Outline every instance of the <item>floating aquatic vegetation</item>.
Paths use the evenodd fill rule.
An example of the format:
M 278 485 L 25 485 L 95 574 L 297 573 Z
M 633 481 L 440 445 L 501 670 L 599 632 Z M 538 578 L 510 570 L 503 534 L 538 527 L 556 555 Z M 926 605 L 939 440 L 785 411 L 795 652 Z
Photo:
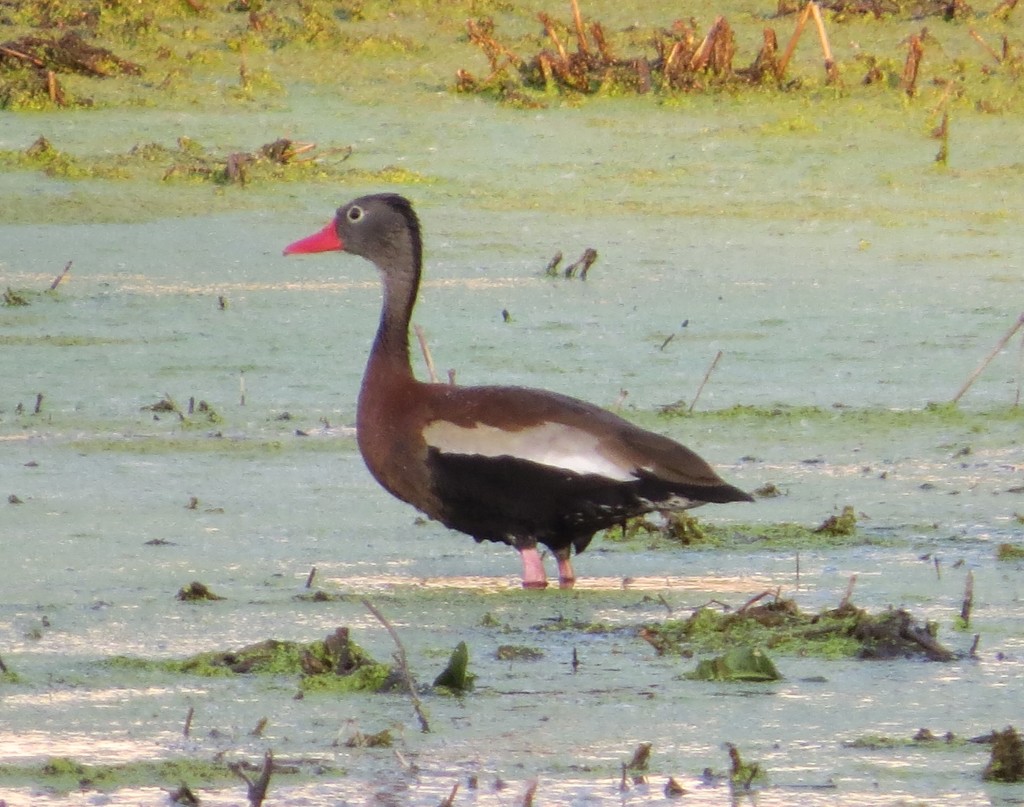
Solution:
M 753 782 L 767 779 L 766 774 L 759 763 L 744 762 L 737 747 L 731 743 L 725 743 L 730 759 L 729 783 L 734 787 L 738 786 L 748 790 Z
M 222 184 L 244 185 L 257 180 L 278 180 L 296 178 L 309 179 L 328 174 L 335 175 L 337 165 L 349 159 L 353 150 L 351 146 L 318 149 L 315 143 L 298 143 L 286 138 L 280 138 L 264 145 L 252 152 L 234 152 L 225 156 L 212 155 L 189 138 L 179 138 L 176 159 L 163 173 L 162 180 L 195 179 Z M 138 153 L 148 158 L 147 153 L 157 149 L 143 147 Z
M 498 660 L 505 661 L 536 661 L 542 659 L 545 655 L 543 651 L 537 648 L 520 645 L 503 644 L 498 647 L 495 652 L 495 656 Z
M 1008 543 L 1001 543 L 998 547 L 996 553 L 997 560 L 1004 561 L 1017 561 L 1024 560 L 1024 546 L 1020 546 Z
M 226 762 L 222 759 L 210 760 L 187 757 L 156 760 L 145 759 L 117 764 L 87 764 L 68 757 L 52 757 L 38 763 L 0 765 L 0 782 L 7 786 L 41 788 L 50 793 L 64 793 L 90 791 L 107 792 L 129 787 L 159 787 L 189 791 L 190 787 L 181 783 L 188 782 L 193 787 L 227 786 L 237 775 L 236 769 L 251 770 L 257 767 L 246 761 Z M 298 761 L 274 762 L 273 772 L 277 775 L 288 776 L 305 775 L 318 776 L 330 773 L 320 761 Z M 176 803 L 190 803 L 179 799 Z
M 10 307 L 18 307 L 31 305 L 30 304 L 24 293 L 13 290 L 11 287 L 8 287 L 3 294 L 3 305 Z
M 794 601 L 776 596 L 766 603 L 753 605 L 763 597 L 755 598 L 736 611 L 722 612 L 709 606 L 698 609 L 686 620 L 668 620 L 641 628 L 638 634 L 661 654 L 691 655 L 697 652 L 717 652 L 740 646 L 767 648 L 778 654 L 815 655 L 825 657 L 856 657 L 866 659 L 921 657 L 937 661 L 951 661 L 957 656 L 937 641 L 937 624 L 929 622 L 923 625 L 904 609 L 887 609 L 874 616 L 844 600 L 839 607 L 812 614 L 802 613 Z
M 231 650 L 202 652 L 184 659 L 153 661 L 121 656 L 109 658 L 107 664 L 131 669 L 160 671 L 214 677 L 237 675 L 271 675 L 300 677 L 300 691 L 305 692 L 347 692 L 360 691 L 377 692 L 394 682 L 392 667 L 379 663 L 351 639 L 347 628 L 340 627 L 324 639 L 308 643 L 269 639 Z
M 344 747 L 349 748 L 389 748 L 393 746 L 394 742 L 394 737 L 389 729 L 384 729 L 378 732 L 367 734 L 357 730 L 352 733 L 343 743 Z
M 433 686 L 457 694 L 465 693 L 473 688 L 475 676 L 468 672 L 469 653 L 466 643 L 462 640 L 453 651 L 446 667 L 434 680 Z
M 838 515 L 829 516 L 819 527 L 814 530 L 815 533 L 831 536 L 847 536 L 855 534 L 856 530 L 857 519 L 853 507 L 847 505 L 843 507 L 842 512 Z
M 992 736 L 992 746 L 990 760 L 983 773 L 983 778 L 987 780 L 1006 782 L 1019 782 L 1024 781 L 1024 742 L 1014 726 L 1009 726 L 1004 730 L 994 732 Z
M 118 165 L 102 162 L 89 163 L 55 148 L 47 138 L 40 136 L 24 150 L 12 151 L 0 151 L 0 166 L 16 169 L 41 171 L 48 176 L 66 179 L 118 179 L 127 177 L 127 173 Z
M 184 602 L 205 601 L 213 601 L 224 600 L 225 598 L 212 592 L 206 585 L 198 581 L 194 581 L 178 591 L 176 599 Z
M 19 675 L 5 664 L 2 658 L 0 658 L 0 683 L 15 684 L 20 683 L 21 679 Z
M 685 676 L 693 680 L 733 682 L 765 682 L 781 680 L 782 676 L 770 658 L 760 649 L 746 646 L 729 649 L 726 653 L 710 659 L 701 660 L 693 671 Z
M 90 99 L 72 97 L 59 82 L 58 74 L 80 74 L 98 78 L 141 74 L 142 68 L 107 49 L 87 42 L 76 31 L 67 31 L 59 39 L 51 36 L 28 35 L 0 44 L 0 109 L 35 109 L 50 106 L 87 106 L 91 104 Z
M 702 522 L 695 516 L 685 511 L 668 513 L 660 517 L 640 516 L 626 521 L 620 529 L 610 529 L 605 534 L 606 540 L 624 542 L 652 539 L 658 539 L 688 547 L 735 548 L 746 546 L 758 548 L 792 548 L 846 545 L 852 543 L 877 543 L 880 539 L 857 530 L 857 519 L 852 506 L 845 506 L 839 515 L 831 515 L 816 527 L 786 522 L 772 524 L 750 523 L 715 524 Z
M 889 735 L 875 734 L 863 735 L 851 740 L 841 742 L 842 747 L 854 749 L 883 750 L 913 747 L 921 747 L 930 745 L 943 746 L 965 745 L 967 741 L 948 731 L 942 734 L 937 735 L 929 729 L 921 728 L 912 737 L 906 738 L 894 737 Z M 989 742 L 991 737 L 973 739 L 969 742 Z

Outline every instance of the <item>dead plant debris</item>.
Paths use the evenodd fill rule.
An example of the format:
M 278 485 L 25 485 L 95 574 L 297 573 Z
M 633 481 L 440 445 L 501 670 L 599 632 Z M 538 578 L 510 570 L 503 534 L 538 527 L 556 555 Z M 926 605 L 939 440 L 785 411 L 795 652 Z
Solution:
M 828 657 L 854 657 L 866 659 L 921 658 L 936 661 L 950 661 L 958 656 L 937 641 L 938 626 L 933 622 L 921 623 L 906 610 L 889 608 L 877 614 L 871 614 L 845 600 L 839 607 L 812 614 L 802 612 L 793 600 L 769 592 L 770 600 L 727 612 L 711 607 L 701 607 L 684 620 L 671 619 L 641 628 L 638 635 L 652 646 L 659 655 L 676 654 L 687 657 L 699 652 L 717 652 L 741 646 L 770 649 L 780 653 L 810 654 Z M 753 602 L 766 598 L 754 598 Z
M 213 601 L 224 600 L 224 597 L 216 594 L 212 591 L 204 584 L 198 581 L 193 582 L 182 588 L 178 592 L 176 596 L 177 600 L 185 602 L 204 601 Z
M 572 0 L 573 25 L 564 25 L 544 11 L 538 15 L 551 46 L 531 57 L 523 56 L 498 40 L 494 22 L 489 18 L 467 20 L 467 38 L 485 54 L 491 72 L 481 79 L 462 69 L 456 72 L 456 88 L 461 91 L 496 95 L 502 101 L 526 107 L 543 106 L 542 101 L 524 94 L 524 90 L 586 94 L 645 94 L 651 92 L 699 92 L 730 87 L 758 85 L 765 82 L 783 84 L 787 65 L 808 18 L 815 18 L 829 83 L 838 82 L 838 74 L 818 7 L 813 1 L 804 6 L 794 34 L 780 59 L 777 39 L 774 29 L 765 28 L 761 48 L 753 62 L 743 69 L 732 66 L 736 52 L 735 35 L 725 16 L 718 16 L 702 37 L 695 21 L 675 20 L 668 29 L 656 30 L 652 35 L 653 55 L 619 56 L 601 22 L 585 23 L 577 0 Z
M 1005 730 L 993 732 L 992 741 L 991 757 L 983 773 L 983 778 L 987 780 L 1014 783 L 1024 781 L 1024 742 L 1014 726 L 1008 726 Z

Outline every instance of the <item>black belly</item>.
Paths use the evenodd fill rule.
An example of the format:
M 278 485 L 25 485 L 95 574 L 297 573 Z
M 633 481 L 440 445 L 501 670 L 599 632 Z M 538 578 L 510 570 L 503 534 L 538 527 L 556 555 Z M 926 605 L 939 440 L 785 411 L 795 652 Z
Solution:
M 656 478 L 642 477 L 627 481 L 609 479 L 598 474 L 580 474 L 508 456 L 494 457 L 443 453 L 430 448 L 428 459 L 433 488 L 443 507 L 438 519 L 447 526 L 471 535 L 478 540 L 499 541 L 519 546 L 541 543 L 556 551 L 572 545 L 578 553 L 585 549 L 595 532 L 621 523 L 628 518 L 658 509 L 682 509 L 702 502 L 687 498 L 687 493 Z

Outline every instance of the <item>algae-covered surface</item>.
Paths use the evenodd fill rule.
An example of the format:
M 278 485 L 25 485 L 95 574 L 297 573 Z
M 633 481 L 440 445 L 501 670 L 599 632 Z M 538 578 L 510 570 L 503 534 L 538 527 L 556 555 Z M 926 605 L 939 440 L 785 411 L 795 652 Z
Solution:
M 678 796 L 687 804 L 1012 804 L 1024 799 L 1022 784 L 987 778 L 991 733 L 1024 723 L 1022 333 L 1002 342 L 1024 310 L 1024 172 L 1020 158 L 1022 11 L 1009 4 L 822 4 L 836 70 L 830 79 L 812 19 L 780 79 L 741 80 L 700 67 L 699 46 L 722 15 L 734 36 L 734 69 L 753 64 L 771 27 L 783 52 L 798 18 L 773 4 L 582 3 L 583 28 L 595 53 L 597 21 L 617 62 L 582 89 L 527 81 L 530 58 L 580 48 L 570 3 L 6 3 L 0 22 L 0 798 L 7 804 L 164 804 L 184 786 L 207 804 L 243 804 L 269 750 L 274 757 L 267 804 L 648 804 Z M 520 591 L 514 553 L 426 524 L 371 481 L 354 446 L 354 402 L 380 299 L 373 268 L 347 255 L 282 258 L 282 246 L 320 227 L 343 201 L 384 189 L 409 195 L 424 223 L 427 271 L 417 315 L 439 371 L 463 383 L 524 383 L 585 397 L 692 446 L 758 501 L 695 510 L 696 522 L 652 519 L 600 537 L 576 563 L 576 590 Z M 769 658 L 777 680 L 693 681 L 699 664 Z M 948 652 L 932 657 L 911 645 L 863 659 L 875 625 L 899 618 L 898 629 Z M 355 687 L 317 649 L 342 630 L 367 662 Z M 681 86 L 658 81 L 659 46 L 688 41 L 692 75 Z M 590 248 L 598 253 L 584 280 L 544 274 L 556 252 L 570 262 Z M 827 617 L 868 625 L 857 644 Z M 496 73 L 475 29 L 501 44 Z M 644 67 L 656 72 L 646 91 L 622 73 Z M 454 669 L 470 686 L 429 687 Z M 266 651 L 265 664 L 238 663 L 243 649 Z M 1002 344 L 974 382 L 951 404 L 981 362 Z M 766 624 L 730 633 L 754 612 Z M 732 773 L 740 753 L 756 776 Z M 649 742 L 642 773 L 629 759 Z M 911 86 L 906 60 L 922 49 Z

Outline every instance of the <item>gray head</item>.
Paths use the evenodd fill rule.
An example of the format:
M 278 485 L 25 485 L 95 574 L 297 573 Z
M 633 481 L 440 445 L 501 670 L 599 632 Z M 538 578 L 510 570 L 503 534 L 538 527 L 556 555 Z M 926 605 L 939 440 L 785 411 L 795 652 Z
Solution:
M 339 208 L 333 221 L 320 231 L 285 247 L 284 255 L 330 251 L 344 251 L 363 257 L 372 262 L 386 275 L 402 274 L 418 276 L 422 261 L 422 246 L 419 222 L 410 202 L 402 195 L 387 193 L 360 197 Z

